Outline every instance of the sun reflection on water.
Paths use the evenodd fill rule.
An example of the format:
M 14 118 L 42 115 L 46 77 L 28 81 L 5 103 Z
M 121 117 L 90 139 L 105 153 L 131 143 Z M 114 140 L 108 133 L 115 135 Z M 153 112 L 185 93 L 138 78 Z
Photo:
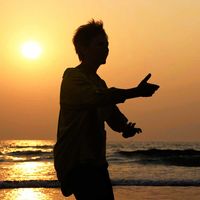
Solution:
M 9 167 L 9 172 L 7 172 L 8 176 L 8 177 L 4 179 L 11 180 L 38 180 L 55 179 L 55 173 L 54 171 L 52 162 L 18 162 L 20 163 L 16 163 L 11 167 Z
M 27 189 L 22 189 L 18 192 L 16 196 L 16 200 L 32 200 L 41 199 L 41 193 L 35 192 L 33 189 L 29 188 L 25 188 Z
M 17 189 L 6 189 L 0 190 L 0 199 L 3 200 L 62 200 L 66 199 L 61 193 L 60 189 L 44 188 L 21 188 Z M 75 200 L 75 198 L 72 194 L 71 196 L 67 198 L 69 200 Z
M 44 200 L 46 199 L 46 195 L 45 194 L 41 189 L 33 188 L 25 188 L 21 189 L 13 189 L 8 191 L 10 192 L 5 192 L 5 195 L 3 197 L 4 200 Z
M 0 177 L 1 180 L 12 180 L 10 181 L 19 180 L 17 181 L 26 180 L 51 180 L 56 179 L 55 172 L 53 164 L 53 146 L 54 142 L 50 140 L 7 140 L 5 141 L 0 141 L 0 148 L 1 158 L 4 162 L 0 163 L 1 164 Z
M 34 174 L 32 173 L 37 174 L 37 172 L 40 168 L 41 166 L 42 168 L 43 163 L 35 162 L 23 162 L 25 163 L 20 163 L 20 165 L 17 170 L 20 172 L 18 173 L 23 173 L 27 175 Z

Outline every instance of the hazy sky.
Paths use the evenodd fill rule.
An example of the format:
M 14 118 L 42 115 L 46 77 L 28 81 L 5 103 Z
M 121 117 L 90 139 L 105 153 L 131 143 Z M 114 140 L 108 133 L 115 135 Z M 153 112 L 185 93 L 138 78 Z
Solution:
M 200 0 L 98 0 L 78 0 L 74 1 L 64 0 L 0 0 L 0 90 L 1 94 L 0 101 L 0 139 L 52 139 L 56 137 L 57 122 L 59 107 L 59 94 L 61 78 L 65 68 L 76 66 L 79 62 L 71 41 L 75 29 L 92 18 L 103 20 L 105 28 L 109 36 L 110 54 L 106 65 L 102 65 L 99 73 L 110 87 L 128 88 L 137 85 L 150 71 L 152 75 L 150 82 L 158 83 L 161 87 L 154 97 L 128 100 L 125 104 L 118 105 L 125 115 L 143 129 L 143 134 L 136 136 L 135 140 L 192 141 L 200 141 L 200 89 L 200 81 L 199 77 L 200 71 L 200 11 Z M 38 59 L 32 60 L 23 57 L 20 49 L 22 44 L 29 40 L 35 40 L 40 44 L 43 50 L 41 55 Z M 112 132 L 108 128 L 109 138 L 118 139 L 120 134 Z

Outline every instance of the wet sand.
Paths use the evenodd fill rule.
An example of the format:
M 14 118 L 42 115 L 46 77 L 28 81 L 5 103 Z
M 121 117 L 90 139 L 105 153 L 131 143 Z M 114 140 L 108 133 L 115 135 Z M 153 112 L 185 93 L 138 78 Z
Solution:
M 115 200 L 153 200 L 157 199 L 164 200 L 199 200 L 200 198 L 200 188 L 198 187 L 159 187 L 155 186 L 151 187 L 132 186 L 124 187 L 115 186 L 114 189 L 115 196 Z M 76 199 L 72 196 L 71 196 L 67 198 L 63 197 L 59 189 L 49 188 L 22 188 L 18 189 L 0 189 L 0 199 L 3 200 L 66 200 L 74 200 Z

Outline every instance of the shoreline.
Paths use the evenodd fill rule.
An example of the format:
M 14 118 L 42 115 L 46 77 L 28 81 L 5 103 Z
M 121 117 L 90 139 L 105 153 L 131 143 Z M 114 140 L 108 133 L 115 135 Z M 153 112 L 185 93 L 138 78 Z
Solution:
M 200 198 L 200 192 L 199 187 L 185 187 L 171 186 L 173 187 L 165 186 L 166 187 L 160 186 L 161 187 L 155 186 L 114 186 L 113 188 L 115 196 L 115 200 L 155 200 L 156 195 L 156 199 L 167 200 L 189 200 L 187 199 L 195 200 L 199 200 Z M 13 189 L 0 189 L 0 199 L 5 200 L 27 200 L 28 195 L 30 200 L 55 200 L 53 199 L 60 200 L 75 200 L 74 196 L 73 195 L 67 198 L 63 196 L 62 196 L 61 192 L 59 188 L 18 188 Z

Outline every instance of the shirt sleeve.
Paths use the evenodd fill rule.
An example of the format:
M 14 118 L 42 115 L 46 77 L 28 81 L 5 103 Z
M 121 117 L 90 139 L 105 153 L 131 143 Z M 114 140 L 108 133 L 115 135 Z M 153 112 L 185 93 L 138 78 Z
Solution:
M 125 115 L 121 113 L 119 109 L 116 105 L 115 105 L 110 108 L 110 114 L 108 118 L 106 120 L 107 123 L 111 129 L 118 132 L 122 132 L 128 121 L 128 119 L 124 116 Z
M 113 88 L 104 88 L 98 87 L 90 81 L 81 73 L 79 73 L 74 70 L 68 70 L 70 71 L 66 71 L 62 81 L 61 88 L 60 98 L 60 102 L 62 106 L 66 106 L 69 108 L 78 109 L 82 109 L 96 107 L 106 106 L 113 105 L 124 102 L 125 98 L 121 95 L 120 90 L 121 89 Z

